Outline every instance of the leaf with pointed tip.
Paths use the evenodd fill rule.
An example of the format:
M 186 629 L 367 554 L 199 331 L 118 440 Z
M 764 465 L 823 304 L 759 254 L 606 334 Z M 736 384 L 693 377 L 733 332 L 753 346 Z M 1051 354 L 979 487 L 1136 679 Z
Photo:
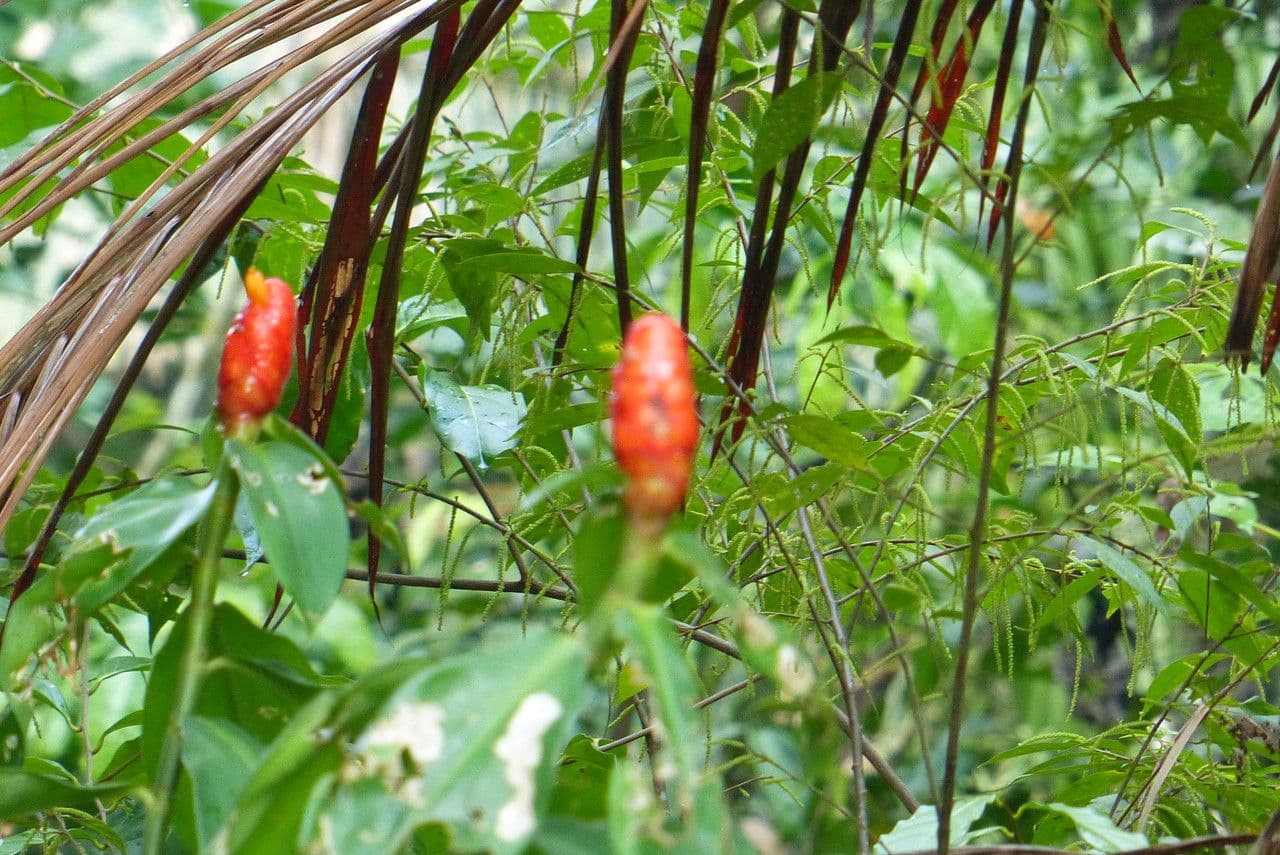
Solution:
M 1121 34 L 1116 20 L 1108 3 L 1100 4 L 1100 9 L 1107 32 L 1108 45 L 1113 55 L 1135 87 L 1141 94 L 1141 89 L 1125 53 Z
M 122 591 L 176 542 L 203 516 L 213 496 L 214 484 L 200 486 L 188 479 L 165 478 L 150 482 L 127 496 L 107 506 L 76 533 L 72 552 L 76 553 L 103 543 L 109 543 L 117 550 L 129 550 L 122 563 L 114 568 L 106 578 L 87 583 L 76 598 L 83 608 L 92 611 Z
M 424 367 L 422 381 L 432 423 L 444 446 L 483 467 L 487 465 L 487 460 L 516 446 L 516 436 L 527 411 L 523 396 L 496 385 L 462 386 L 444 372 L 429 372 Z
M 263 548 L 279 583 L 307 615 L 317 616 L 325 612 L 337 595 L 345 574 L 349 545 L 348 523 L 340 490 L 315 458 L 296 446 L 280 442 L 252 445 L 230 439 L 225 450 L 237 474 Z
M 869 121 L 864 144 L 859 158 L 835 252 L 827 302 L 829 310 L 834 303 L 850 257 L 853 233 L 860 203 L 871 170 L 876 144 L 887 115 L 892 95 L 896 92 L 897 83 L 912 39 L 922 0 L 908 0 L 901 12 L 898 31 L 880 84 L 876 102 Z
M 761 120 L 752 150 L 753 178 L 757 183 L 782 160 L 813 135 L 822 117 L 838 93 L 844 76 L 836 72 L 822 72 L 807 77 L 788 89 L 770 102 Z

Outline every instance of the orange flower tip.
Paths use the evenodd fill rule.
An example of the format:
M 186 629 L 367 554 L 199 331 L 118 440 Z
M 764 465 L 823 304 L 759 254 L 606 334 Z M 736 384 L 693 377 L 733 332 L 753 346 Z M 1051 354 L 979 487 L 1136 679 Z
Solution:
M 269 293 L 267 282 L 263 274 L 254 267 L 249 267 L 243 275 L 244 289 L 249 299 L 252 304 L 262 304 L 267 301 Z

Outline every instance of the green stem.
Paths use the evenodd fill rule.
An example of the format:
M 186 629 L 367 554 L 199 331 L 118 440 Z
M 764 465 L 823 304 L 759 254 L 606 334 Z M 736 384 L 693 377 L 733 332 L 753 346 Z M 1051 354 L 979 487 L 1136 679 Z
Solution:
M 614 630 L 614 623 L 619 612 L 641 600 L 645 587 L 653 576 L 661 554 L 661 542 L 666 520 L 657 521 L 627 519 L 621 556 L 608 589 L 589 620 L 587 640 L 594 656 L 602 656 Z
M 216 488 L 200 539 L 198 557 L 191 584 L 191 601 L 185 613 L 186 635 L 171 712 L 164 736 L 153 788 L 153 800 L 144 839 L 144 854 L 157 855 L 161 852 L 177 779 L 181 748 L 182 723 L 193 709 L 206 656 L 222 547 L 232 523 L 239 486 L 238 479 L 225 454 L 216 474 Z

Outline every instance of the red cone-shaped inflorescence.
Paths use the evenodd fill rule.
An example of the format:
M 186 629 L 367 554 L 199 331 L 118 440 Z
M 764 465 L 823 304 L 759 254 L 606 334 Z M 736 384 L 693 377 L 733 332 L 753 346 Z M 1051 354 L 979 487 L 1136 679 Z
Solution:
M 244 286 L 249 299 L 248 305 L 234 320 L 228 332 L 218 378 L 218 417 L 225 431 L 233 434 L 246 425 L 257 423 L 277 406 L 291 369 L 297 316 L 296 301 L 290 286 L 278 278 L 267 279 L 256 269 L 251 268 L 244 274 Z
M 649 313 L 633 322 L 625 335 L 620 359 L 612 374 L 611 412 L 615 455 L 627 479 L 623 502 L 629 519 L 659 524 L 678 510 L 688 490 L 699 434 L 695 391 L 685 335 L 677 322 L 665 314 Z

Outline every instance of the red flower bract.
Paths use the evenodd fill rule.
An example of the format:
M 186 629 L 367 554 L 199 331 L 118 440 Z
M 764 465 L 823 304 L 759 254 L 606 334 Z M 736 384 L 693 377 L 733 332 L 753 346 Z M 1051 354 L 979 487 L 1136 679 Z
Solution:
M 649 313 L 632 322 L 624 338 L 620 359 L 612 374 L 613 387 L 610 401 L 615 455 L 627 479 L 623 498 L 627 515 L 634 520 L 663 521 L 678 510 L 688 490 L 698 439 L 699 426 L 696 409 L 696 397 L 686 339 L 678 323 L 663 313 Z
M 218 378 L 218 417 L 224 429 L 231 432 L 248 423 L 256 423 L 276 407 L 291 369 L 297 316 L 296 301 L 289 285 L 278 278 L 267 278 L 251 267 L 244 275 L 244 286 L 250 302 L 234 320 L 228 332 Z

